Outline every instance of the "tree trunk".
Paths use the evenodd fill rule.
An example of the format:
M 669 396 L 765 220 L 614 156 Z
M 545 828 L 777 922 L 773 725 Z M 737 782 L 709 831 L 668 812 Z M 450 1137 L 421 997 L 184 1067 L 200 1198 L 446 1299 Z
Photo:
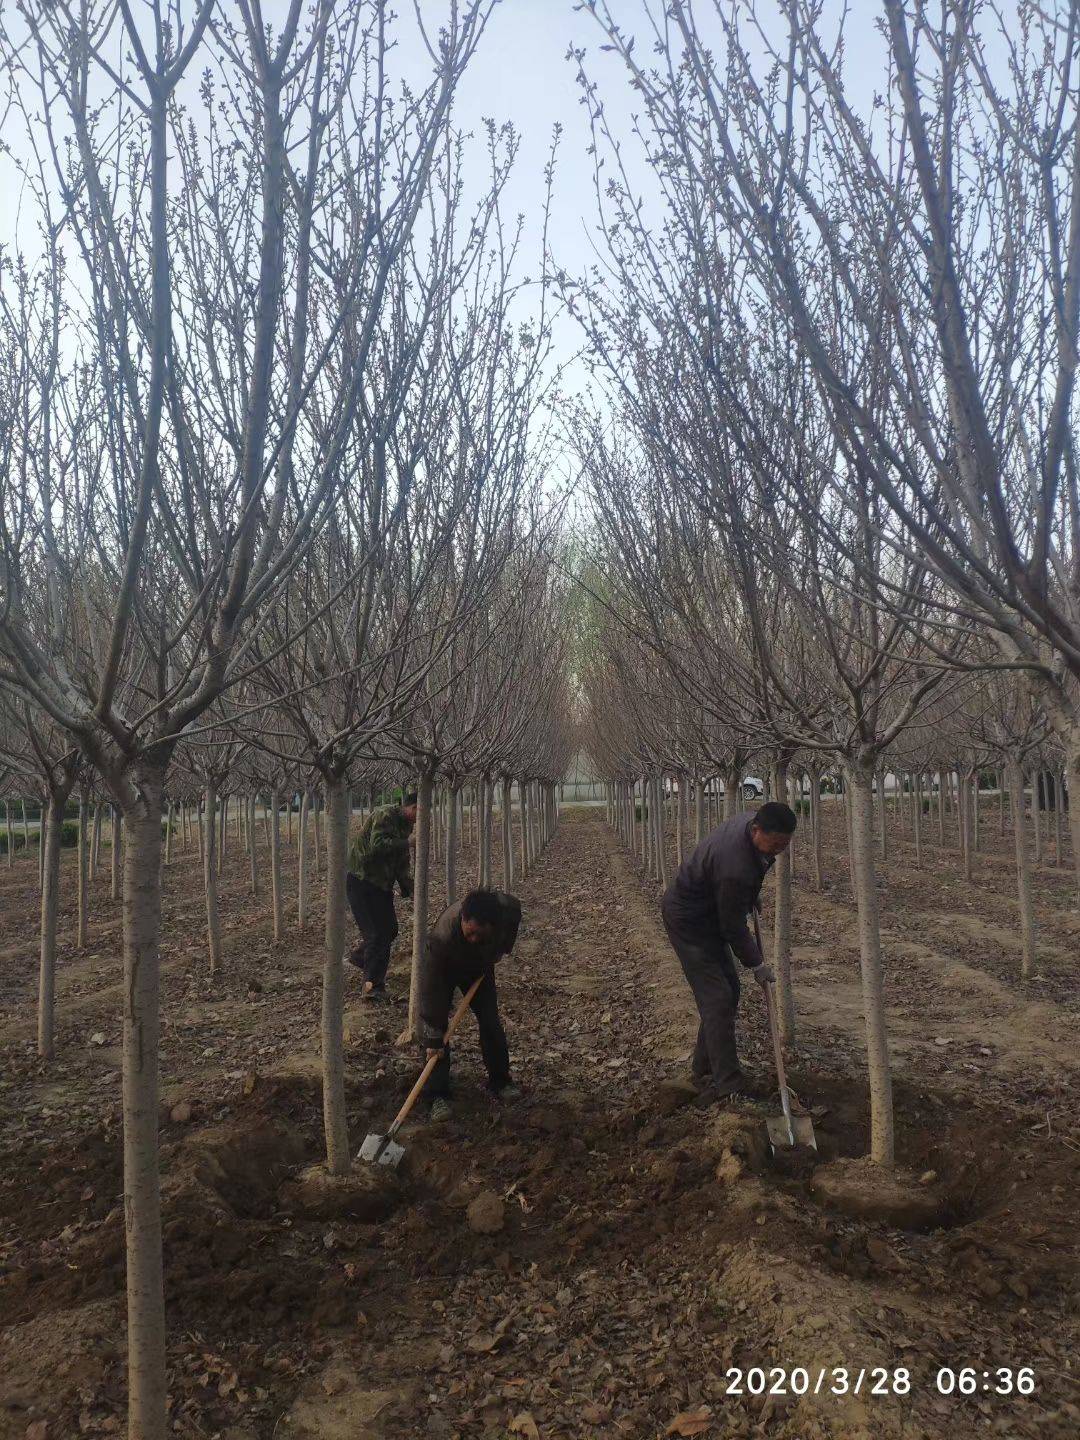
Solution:
M 1034 858 L 1036 866 L 1042 863 L 1042 845 L 1041 820 L 1039 804 L 1040 778 L 1040 773 L 1037 769 L 1032 772 L 1031 779 L 1031 811 L 1032 827 L 1034 835 Z M 1023 795 L 1023 780 L 1021 789 Z
M 980 788 L 979 784 L 980 776 L 979 770 L 976 766 L 971 775 L 971 830 L 970 834 L 971 850 L 973 855 L 979 853 L 980 843 Z
M 40 951 L 38 1019 L 38 1055 L 50 1060 L 54 1055 L 55 970 L 60 869 L 60 847 L 64 799 L 54 794 L 47 803 L 42 801 L 39 842 L 44 858 L 40 904 Z
M 457 897 L 458 839 L 460 801 L 460 790 L 456 785 L 450 785 L 446 800 L 446 818 L 445 873 L 447 905 L 455 904 Z
M 656 879 L 666 888 L 668 872 L 667 868 L 665 810 L 662 776 L 654 776 L 652 783 L 654 798 L 655 829 L 654 852 L 654 871 Z
M 501 783 L 502 823 L 501 827 L 503 856 L 503 886 L 508 891 L 512 890 L 514 882 L 514 854 L 512 820 L 512 782 L 508 776 L 504 776 Z
M 217 785 L 215 779 L 208 779 L 204 796 L 204 880 L 207 926 L 207 937 L 210 972 L 212 976 L 220 973 L 222 966 L 222 949 L 218 891 L 218 874 L 217 853 L 218 839 Z
M 809 772 L 811 819 L 813 854 L 814 884 L 815 890 L 819 892 L 823 889 L 822 849 L 822 821 L 820 799 L 821 771 L 812 767 Z
M 11 868 L 13 864 L 14 850 L 14 843 L 11 825 L 10 802 L 5 799 L 5 827 L 6 861 L 8 867 Z
M 685 846 L 685 839 L 689 825 L 689 783 L 688 778 L 685 774 L 681 774 L 678 779 L 678 789 L 676 799 L 676 865 L 681 866 L 684 860 Z
M 306 787 L 301 794 L 298 824 L 297 846 L 298 850 L 298 928 L 302 931 L 306 928 L 309 905 L 310 885 L 308 854 L 308 830 L 309 792 Z
M 20 797 L 21 803 L 21 812 L 24 847 L 24 853 L 28 858 L 30 849 L 29 827 L 26 803 L 25 797 Z
M 100 863 L 100 858 L 102 823 L 102 805 L 100 801 L 95 803 L 90 854 L 90 881 L 96 879 L 97 870 Z
M 732 818 L 740 812 L 741 806 L 741 795 L 742 773 L 741 767 L 732 766 L 725 772 L 724 783 L 725 787 L 724 804 L 724 820 Z
M 971 825 L 969 810 L 969 793 L 968 782 L 960 771 L 957 795 L 958 799 L 958 828 L 960 839 L 963 869 L 965 880 L 972 880 Z
M 79 950 L 85 949 L 88 941 L 89 857 L 89 808 L 86 796 L 82 795 L 79 802 L 78 832 L 77 875 L 77 943 Z
M 774 929 L 773 964 L 777 979 L 780 1027 L 783 1041 L 787 1044 L 793 1044 L 795 1039 L 795 1011 L 792 980 L 791 948 L 792 857 L 790 848 L 777 857 L 775 865 Z M 786 763 L 776 765 L 775 788 L 778 797 L 787 795 L 788 767 Z
M 166 1419 L 165 1325 L 158 1142 L 159 1073 L 159 1010 L 161 897 L 160 880 L 162 775 L 157 771 L 140 774 L 138 787 L 139 801 L 125 816 L 130 842 L 125 848 L 123 902 L 124 962 L 123 1079 L 124 1147 L 124 1207 L 126 1242 L 129 1436 L 134 1440 L 164 1440 Z
M 939 844 L 943 849 L 945 845 L 945 793 L 947 781 L 945 771 L 938 769 L 938 818 Z
M 219 839 L 217 859 L 217 871 L 220 877 L 222 873 L 227 846 L 227 834 L 228 796 L 222 797 L 219 813 Z
M 913 796 L 914 800 L 913 823 L 916 868 L 921 869 L 922 863 L 922 822 L 923 814 L 922 797 L 921 772 L 915 771 L 913 778 Z
M 286 797 L 286 843 L 291 847 L 293 840 L 293 795 L 291 791 Z
M 1064 865 L 1063 817 L 1064 801 L 1063 775 L 1059 769 L 1054 775 L 1055 809 L 1055 866 L 1059 868 Z
M 491 885 L 492 806 L 492 789 L 490 779 L 486 774 L 480 777 L 478 792 L 479 819 L 478 873 L 479 885 L 486 888 Z
M 1072 852 L 1074 890 L 1074 903 L 1080 900 L 1080 726 L 1077 726 L 1065 750 L 1064 783 L 1068 788 L 1061 800 L 1067 811 Z
M 413 938 L 408 1021 L 409 1033 L 415 1037 L 418 1018 L 420 971 L 428 930 L 429 877 L 431 804 L 433 789 L 433 775 L 431 771 L 422 771 L 420 777 L 417 792 L 417 804 L 414 885 L 413 890 Z
M 867 1043 L 871 1120 L 871 1160 L 889 1167 L 894 1163 L 894 1141 L 891 1073 L 886 1031 L 877 890 L 873 858 L 873 829 L 871 771 L 852 763 L 845 767 L 850 810 L 860 945 L 860 962 Z
M 800 769 L 797 787 L 795 777 L 789 772 L 787 787 L 786 801 L 796 817 L 801 817 L 803 797 L 804 776 Z M 791 879 L 793 884 L 797 877 L 797 859 L 801 849 L 801 839 L 796 831 L 789 846 Z
M 258 898 L 259 892 L 259 885 L 257 855 L 257 830 L 255 816 L 256 798 L 253 793 L 248 800 L 248 834 L 250 869 L 250 891 L 253 898 Z
M 1025 814 L 1024 778 L 1019 762 L 1011 761 L 1008 766 L 1009 785 L 1013 798 L 1013 819 L 1018 891 L 1019 921 L 1022 945 L 1022 978 L 1028 978 L 1033 971 L 1035 960 L 1035 927 L 1030 865 L 1026 833 Z
M 1000 768 L 997 772 L 997 778 L 999 805 L 999 833 L 1003 838 L 1005 834 L 1005 774 Z
M 314 806 L 312 816 L 312 830 L 313 834 L 315 873 L 318 878 L 322 873 L 322 809 L 320 793 L 316 792 L 314 799 Z
M 111 808 L 112 831 L 111 840 L 111 858 L 110 889 L 111 899 L 115 901 L 120 898 L 121 850 L 122 821 L 119 809 L 114 803 Z
M 518 785 L 519 797 L 520 841 L 521 865 L 521 878 L 525 879 L 529 873 L 529 863 L 527 834 L 528 828 L 528 811 L 527 786 L 524 779 L 519 779 Z
M 343 1036 L 344 1002 L 343 953 L 345 945 L 346 876 L 349 824 L 349 790 L 343 778 L 337 777 L 326 781 L 327 807 L 327 869 L 324 964 L 321 1021 L 324 1133 L 329 1174 L 342 1175 L 349 1173 L 350 1159 L 345 1084 L 344 1043 Z
M 172 840 L 174 824 L 174 808 L 173 803 L 170 799 L 166 807 L 166 820 L 164 840 L 164 858 L 163 863 L 167 867 L 171 864 L 172 854 Z
M 280 800 L 279 790 L 275 787 L 271 790 L 270 803 L 271 893 L 273 921 L 273 937 L 276 942 L 283 938 L 283 905 L 281 863 Z M 348 806 L 348 796 L 346 792 L 346 815 Z
M 885 773 L 883 769 L 878 769 L 876 776 L 877 798 L 878 802 L 880 859 L 886 864 L 888 859 L 887 834 L 887 812 L 885 790 Z

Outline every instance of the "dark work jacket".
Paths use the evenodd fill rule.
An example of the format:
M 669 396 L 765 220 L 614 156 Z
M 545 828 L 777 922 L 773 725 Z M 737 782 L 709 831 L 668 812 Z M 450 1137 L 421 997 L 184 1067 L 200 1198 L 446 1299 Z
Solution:
M 448 1003 L 455 987 L 465 991 L 477 977 L 490 971 L 498 960 L 512 950 L 516 940 L 522 916 L 521 904 L 517 897 L 498 890 L 502 915 L 490 941 L 483 944 L 472 944 L 465 940 L 461 930 L 461 901 L 445 909 L 430 932 L 422 960 L 419 981 L 419 1039 L 429 1045 L 441 1044 L 445 1031 Z
M 690 941 L 723 940 L 747 968 L 764 961 L 748 923 L 749 914 L 757 905 L 763 881 L 775 858 L 764 856 L 756 849 L 750 835 L 751 811 L 728 819 L 702 841 L 679 868 L 661 903 L 665 923 L 675 934 Z

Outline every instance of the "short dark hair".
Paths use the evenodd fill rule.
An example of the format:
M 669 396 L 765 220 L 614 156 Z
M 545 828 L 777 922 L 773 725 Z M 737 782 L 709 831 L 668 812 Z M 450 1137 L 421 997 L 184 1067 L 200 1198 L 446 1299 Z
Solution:
M 418 802 L 418 796 L 416 792 L 407 792 L 402 795 L 401 804 L 402 808 L 410 808 L 416 806 Z
M 797 825 L 797 818 L 795 813 L 787 804 L 776 801 L 769 801 L 762 805 L 754 815 L 753 822 L 763 831 L 770 834 L 781 833 L 789 835 L 793 834 Z
M 461 918 L 472 920 L 487 927 L 496 928 L 502 917 L 502 905 L 498 894 L 494 890 L 481 888 L 468 891 L 462 903 Z

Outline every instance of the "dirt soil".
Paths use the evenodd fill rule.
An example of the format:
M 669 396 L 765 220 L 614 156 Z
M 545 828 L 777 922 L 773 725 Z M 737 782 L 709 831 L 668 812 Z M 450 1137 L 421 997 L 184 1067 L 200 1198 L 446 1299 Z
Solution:
M 815 1110 L 817 1164 L 772 1161 L 760 1108 L 699 1111 L 684 1085 L 695 1012 L 657 918 L 658 893 L 593 811 L 567 811 L 550 849 L 520 887 L 526 918 L 516 955 L 499 967 L 500 996 L 524 1101 L 500 1108 L 487 1097 L 471 1022 L 455 1052 L 455 1117 L 444 1125 L 413 1124 L 400 1182 L 364 1188 L 340 1206 L 307 1195 L 322 1142 L 317 1050 L 321 883 L 306 933 L 295 930 L 296 851 L 286 846 L 287 938 L 272 942 L 266 894 L 249 897 L 246 863 L 231 836 L 222 877 L 226 973 L 212 984 L 206 966 L 200 865 L 181 850 L 166 873 L 162 1134 L 172 1433 L 193 1440 L 380 1440 L 421 1436 L 559 1440 L 703 1435 L 811 1440 L 1080 1435 L 1076 1278 L 1080 1129 L 1072 1117 L 1078 1068 L 1077 917 L 1067 873 L 1048 865 L 1039 871 L 1040 974 L 1021 984 L 1006 843 L 992 833 L 969 886 L 953 850 L 928 842 L 921 872 L 897 834 L 882 895 L 900 1163 L 907 1189 L 934 1196 L 935 1219 L 853 1219 L 833 1204 L 836 1184 L 864 1186 L 867 1110 L 855 918 L 832 815 L 823 894 L 808 887 L 806 855 L 796 854 L 795 958 L 799 1019 L 791 1082 Z M 33 1054 L 37 891 L 31 858 L 0 871 L 6 929 L 0 990 L 0 1440 L 56 1440 L 124 1431 L 124 1280 L 119 1098 L 119 914 L 102 873 L 94 882 L 90 947 L 60 953 L 57 1059 L 46 1067 Z M 347 1045 L 352 1144 L 386 1125 L 415 1075 L 415 1055 L 393 1045 L 404 1015 L 408 971 L 403 945 L 394 958 L 390 1006 L 361 1007 L 351 971 Z M 764 1013 L 754 986 L 745 990 L 740 1032 L 747 1068 L 768 1077 Z M 1034 1394 L 996 1394 L 1000 1369 L 1033 1371 Z M 939 1393 L 939 1371 L 973 1371 L 975 1394 Z M 61 936 L 73 936 L 73 876 L 67 855 Z

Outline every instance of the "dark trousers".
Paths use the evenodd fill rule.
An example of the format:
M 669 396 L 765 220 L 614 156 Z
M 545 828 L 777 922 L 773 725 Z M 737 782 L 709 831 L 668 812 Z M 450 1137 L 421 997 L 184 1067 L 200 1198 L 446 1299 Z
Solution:
M 499 1013 L 497 991 L 493 972 L 488 971 L 469 1006 L 477 1020 L 481 1053 L 487 1071 L 489 1088 L 498 1093 L 511 1079 L 508 1044 Z M 429 1100 L 448 1096 L 450 1091 L 450 1047 L 434 1067 L 426 1088 L 426 1095 Z M 445 982 L 445 1006 L 440 1005 L 440 1017 L 431 1016 L 432 1023 L 440 1023 L 444 1032 L 449 1019 L 455 992 L 465 993 L 472 982 L 470 978 L 458 979 L 447 975 Z
M 741 989 L 737 968 L 729 947 L 723 941 L 688 938 L 670 927 L 665 920 L 665 928 L 695 998 L 700 1018 L 700 1022 L 692 1063 L 693 1074 L 699 1079 L 710 1079 L 713 1087 L 721 1091 L 733 1087 L 741 1077 L 735 1037 L 735 1023 Z
M 392 945 L 398 934 L 398 927 L 392 890 L 385 890 L 349 871 L 346 877 L 346 894 L 354 918 L 362 936 L 362 943 L 351 955 L 352 962 L 363 968 L 365 979 L 377 989 L 383 988 L 390 959 Z

